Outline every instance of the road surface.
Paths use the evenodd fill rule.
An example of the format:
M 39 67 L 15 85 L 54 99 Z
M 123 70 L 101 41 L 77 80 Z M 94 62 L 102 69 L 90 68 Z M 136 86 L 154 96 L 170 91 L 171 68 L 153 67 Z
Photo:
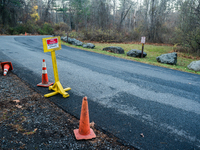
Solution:
M 71 114 L 79 118 L 83 95 L 88 97 L 90 116 L 90 121 L 94 121 L 98 127 L 120 138 L 125 143 L 133 146 L 139 149 L 160 150 L 171 150 L 175 149 L 186 150 L 200 149 L 200 76 L 193 74 L 178 71 L 127 60 L 72 48 L 66 46 L 62 46 L 62 50 L 56 51 L 56 55 L 60 82 L 64 88 L 69 87 L 73 89 L 68 92 L 71 96 L 65 99 L 60 95 L 53 96 L 49 99 Z M 49 93 L 48 89 L 35 86 L 41 81 L 42 65 L 42 59 L 46 60 L 48 76 L 50 81 L 54 81 L 54 78 L 51 59 L 51 53 L 43 53 L 42 39 L 46 36 L 0 36 L 0 61 L 12 61 L 14 70 L 12 71 L 38 91 L 43 94 Z M 141 134 L 145 135 L 142 138 Z

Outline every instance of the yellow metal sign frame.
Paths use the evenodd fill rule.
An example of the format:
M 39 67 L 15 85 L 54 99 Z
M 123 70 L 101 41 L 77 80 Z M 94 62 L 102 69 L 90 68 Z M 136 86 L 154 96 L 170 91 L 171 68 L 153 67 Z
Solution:
M 51 52 L 57 50 L 61 50 L 61 41 L 60 36 L 55 36 L 57 37 L 52 37 L 44 38 L 42 39 L 43 43 L 43 46 L 44 52 Z M 57 39 L 58 43 L 58 47 L 54 48 L 50 48 L 52 49 L 48 48 L 47 40 L 52 40 L 53 39 Z
M 59 93 L 65 98 L 69 97 L 69 95 L 66 91 L 72 90 L 71 89 L 70 87 L 63 89 L 63 88 L 59 80 L 58 72 L 57 67 L 56 56 L 55 52 L 56 50 L 60 50 L 61 48 L 61 44 L 60 44 L 58 48 L 48 49 L 47 46 L 47 40 L 49 39 L 58 38 L 58 43 L 60 43 L 62 42 L 59 42 L 60 38 L 61 37 L 53 37 L 49 38 L 43 38 L 42 41 L 43 39 L 43 44 L 44 52 L 51 52 L 52 61 L 54 74 L 55 84 L 54 82 L 53 86 L 49 86 L 49 90 L 54 90 L 54 92 L 50 93 L 44 95 L 44 97 L 50 97 L 55 95 Z

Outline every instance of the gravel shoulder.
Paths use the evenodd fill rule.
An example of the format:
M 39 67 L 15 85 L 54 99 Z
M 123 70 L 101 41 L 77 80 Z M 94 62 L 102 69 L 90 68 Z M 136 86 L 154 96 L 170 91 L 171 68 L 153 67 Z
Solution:
M 134 148 L 127 145 L 112 135 L 103 131 L 95 129 L 95 123 L 91 123 L 91 126 L 96 134 L 97 137 L 95 139 L 84 141 L 86 140 L 77 141 L 74 135 L 73 130 L 78 128 L 79 124 L 79 120 L 64 111 L 38 93 L 32 89 L 24 82 L 14 74 L 12 72 L 8 72 L 7 76 L 3 76 L 1 68 L 0 69 L 0 149 L 4 150 L 17 149 L 43 149 L 41 150 L 50 149 L 85 149 L 89 150 L 92 149 L 112 149 L 116 150 L 121 149 L 125 150 Z

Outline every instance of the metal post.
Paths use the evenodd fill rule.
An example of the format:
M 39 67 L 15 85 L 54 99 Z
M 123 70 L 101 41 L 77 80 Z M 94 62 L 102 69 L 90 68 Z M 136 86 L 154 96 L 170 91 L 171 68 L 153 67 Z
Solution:
M 142 49 L 141 58 L 143 58 L 144 45 L 144 43 L 142 43 Z
M 53 66 L 54 76 L 55 82 L 58 82 L 59 80 L 58 72 L 57 67 L 56 57 L 55 50 L 51 51 L 52 62 Z
M 68 42 L 68 32 L 67 34 L 67 44 Z

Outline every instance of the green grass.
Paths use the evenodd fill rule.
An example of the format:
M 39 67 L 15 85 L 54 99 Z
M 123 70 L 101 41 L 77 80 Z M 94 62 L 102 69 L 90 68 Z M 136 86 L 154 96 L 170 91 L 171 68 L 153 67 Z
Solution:
M 177 70 L 186 72 L 198 74 L 200 75 L 200 72 L 196 72 L 188 69 L 187 66 L 188 65 L 193 61 L 197 60 L 195 57 L 194 59 L 184 58 L 185 54 L 181 53 L 178 53 L 178 57 L 177 64 L 175 65 L 171 65 L 159 63 L 157 62 L 156 57 L 160 56 L 162 54 L 173 52 L 173 47 L 171 46 L 162 46 L 150 45 L 146 45 L 144 46 L 144 50 L 147 54 L 148 55 L 144 58 L 136 58 L 127 56 L 126 53 L 132 49 L 136 49 L 140 50 L 142 49 L 142 45 L 140 44 L 127 44 L 109 43 L 94 43 L 95 47 L 94 49 L 84 48 L 80 46 L 76 46 L 63 42 L 62 43 L 62 44 L 67 46 L 76 48 L 84 50 L 112 56 L 130 60 L 144 63 L 152 65 L 159 66 L 163 67 Z M 121 47 L 125 50 L 125 54 L 117 54 L 104 51 L 102 49 L 109 46 L 116 46 Z

